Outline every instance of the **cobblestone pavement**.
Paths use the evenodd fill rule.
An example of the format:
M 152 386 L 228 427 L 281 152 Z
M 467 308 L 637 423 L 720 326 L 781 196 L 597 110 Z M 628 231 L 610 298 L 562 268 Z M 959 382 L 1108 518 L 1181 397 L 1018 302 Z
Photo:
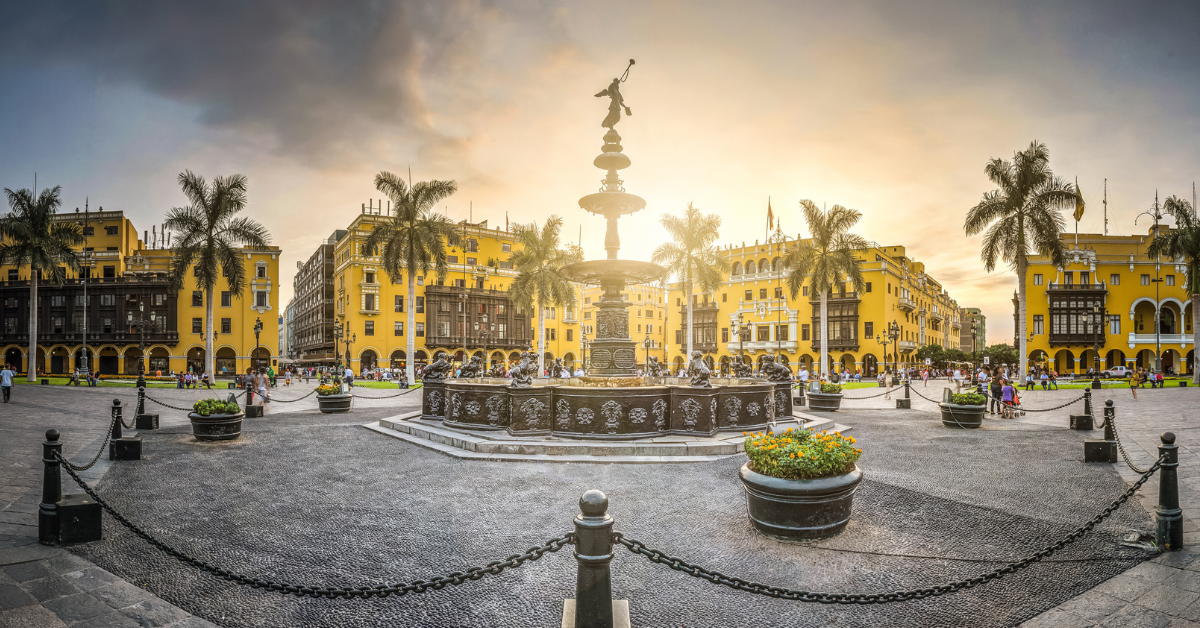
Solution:
M 657 549 L 730 574 L 782 586 L 839 592 L 878 592 L 934 585 L 976 575 L 1047 545 L 1089 519 L 1128 486 L 1111 466 L 1080 464 L 1083 434 L 1064 429 L 1071 409 L 1009 421 L 988 420 L 980 431 L 942 429 L 930 403 L 915 399 L 913 412 L 885 409 L 893 400 L 848 400 L 844 407 L 863 449 L 866 478 L 855 498 L 855 517 L 844 535 L 824 542 L 782 545 L 751 532 L 736 471 L 741 459 L 673 466 L 561 465 L 459 461 L 371 433 L 359 425 L 418 406 L 415 394 L 390 400 L 358 400 L 351 415 L 320 415 L 312 398 L 293 404 L 273 404 L 266 419 L 247 420 L 240 442 L 204 445 L 192 439 L 183 413 L 159 407 L 164 429 L 144 433 L 144 460 L 110 465 L 98 483 L 98 491 L 135 522 L 182 550 L 229 569 L 265 578 L 323 586 L 352 586 L 427 578 L 506 557 L 568 531 L 580 492 L 592 487 L 607 491 L 618 529 Z M 40 481 L 39 446 L 46 426 L 62 429 L 68 455 L 85 462 L 98 443 L 113 389 L 70 391 L 22 387 L 23 400 L 0 408 L 0 449 L 6 463 L 0 494 L 12 525 L 0 529 L 12 551 L 55 552 L 55 556 L 29 554 L 0 574 L 0 606 L 22 591 L 34 599 L 18 606 L 29 612 L 82 608 L 61 595 L 42 603 L 21 582 L 62 579 L 106 605 L 143 606 L 145 617 L 121 616 L 144 625 L 208 621 L 224 626 L 419 626 L 557 626 L 563 598 L 573 597 L 575 563 L 568 549 L 502 575 L 416 596 L 378 600 L 311 600 L 260 592 L 215 579 L 162 554 L 105 517 L 105 540 L 65 552 L 33 543 Z M 1182 624 L 1198 589 L 1200 562 L 1188 551 L 1145 562 L 1138 552 L 1115 543 L 1126 530 L 1152 530 L 1152 518 L 1132 500 L 1094 533 L 1042 564 L 953 596 L 875 607 L 829 607 L 755 597 L 688 577 L 620 550 L 613 564 L 614 594 L 629 601 L 635 626 L 933 626 L 1092 625 Z M 1199 504 L 1182 413 L 1196 405 L 1195 388 L 1142 394 L 1136 419 L 1127 399 L 1118 402 L 1119 426 L 1130 453 L 1149 463 L 1160 430 L 1174 429 L 1180 434 L 1185 514 Z M 1036 392 L 1026 398 L 1027 407 L 1058 405 L 1078 392 Z M 188 405 L 202 392 L 169 390 L 153 395 L 170 404 Z M 1152 595 L 1167 578 L 1174 578 L 1171 596 Z M 276 397 L 298 398 L 307 388 L 276 391 Z M 1145 490 L 1146 506 L 1152 509 L 1157 490 Z M 78 625 L 137 625 L 90 620 Z M 94 407 L 93 419 L 76 415 Z M 148 616 L 161 608 L 162 622 Z

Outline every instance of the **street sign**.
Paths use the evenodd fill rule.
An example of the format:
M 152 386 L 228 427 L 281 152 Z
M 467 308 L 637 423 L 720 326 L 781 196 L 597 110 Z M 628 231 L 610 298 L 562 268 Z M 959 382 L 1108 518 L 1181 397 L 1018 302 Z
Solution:
M 987 365 L 990 364 L 990 357 L 988 356 L 983 356 L 983 364 Z
M 931 359 L 929 358 L 925 358 L 925 363 L 926 365 L 930 365 L 931 363 Z

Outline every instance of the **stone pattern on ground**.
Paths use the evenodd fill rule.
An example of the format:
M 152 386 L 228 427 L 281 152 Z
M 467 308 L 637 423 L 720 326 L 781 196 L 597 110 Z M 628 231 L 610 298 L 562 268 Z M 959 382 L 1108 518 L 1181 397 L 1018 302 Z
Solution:
M 1067 430 L 1007 421 L 1002 430 L 949 431 L 930 410 L 846 412 L 867 455 L 861 462 L 866 474 L 847 533 L 830 541 L 792 545 L 757 537 L 746 521 L 738 457 L 686 465 L 555 465 L 457 460 L 372 433 L 359 425 L 417 407 L 415 397 L 384 408 L 359 410 L 351 417 L 278 413 L 247 423 L 241 441 L 218 445 L 197 443 L 180 427 L 147 434 L 143 463 L 113 467 L 99 490 L 133 520 L 186 552 L 249 575 L 315 586 L 351 586 L 428 578 L 506 557 L 569 531 L 578 496 L 589 487 L 607 492 L 617 529 L 668 553 L 747 579 L 812 590 L 868 593 L 930 586 L 974 575 L 1022 557 L 1076 528 L 1127 487 L 1110 467 L 1078 463 L 1081 435 Z M 614 596 L 629 599 L 634 625 L 730 626 L 933 625 L 1010 626 L 1033 617 L 1142 562 L 1141 554 L 1115 543 L 1129 529 L 1150 529 L 1150 516 L 1133 502 L 1097 530 L 1046 563 L 952 596 L 877 607 L 807 605 L 755 596 L 700 581 L 619 550 L 613 564 Z M 311 600 L 257 591 L 210 577 L 163 555 L 106 519 L 105 541 L 71 550 L 125 578 L 142 582 L 166 600 L 224 626 L 304 625 L 555 626 L 565 598 L 574 597 L 575 564 L 568 549 L 502 575 L 417 596 L 379 600 Z

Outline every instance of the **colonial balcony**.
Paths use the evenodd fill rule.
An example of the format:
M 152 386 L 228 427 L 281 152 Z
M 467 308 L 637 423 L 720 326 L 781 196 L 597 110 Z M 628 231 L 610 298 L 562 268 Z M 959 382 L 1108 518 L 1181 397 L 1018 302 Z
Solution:
M 929 318 L 934 321 L 941 321 L 945 320 L 945 316 L 941 312 L 934 310 L 929 313 Z
M 901 310 L 910 312 L 916 310 L 917 306 L 915 301 L 906 297 L 900 297 L 898 301 L 898 305 Z
M 1171 344 L 1190 345 L 1193 340 L 1193 334 L 1158 334 L 1157 342 L 1164 345 Z M 1139 334 L 1131 333 L 1128 336 L 1128 342 L 1129 346 L 1146 345 L 1156 345 L 1156 337 L 1154 333 L 1147 334 L 1143 333 Z
M 911 352 L 916 351 L 918 347 L 918 343 L 915 341 L 905 340 L 901 340 L 897 342 L 898 346 L 898 350 L 902 352 Z
M 961 330 L 961 323 L 956 319 L 957 320 L 953 320 L 950 324 L 952 329 Z
M 1098 341 L 1101 347 L 1106 346 L 1106 335 L 1101 333 L 1098 337 L 1095 333 L 1084 332 L 1080 333 L 1050 333 L 1048 336 L 1048 341 L 1051 346 L 1066 346 L 1070 345 L 1087 346 L 1091 346 Z M 1153 337 L 1151 334 L 1151 343 L 1153 343 Z
M 1056 282 L 1050 282 L 1047 286 L 1048 291 L 1094 292 L 1098 292 L 1107 293 L 1107 287 L 1105 282 L 1070 284 L 1064 284 Z
M 799 349 L 797 341 L 747 341 L 743 343 L 736 341 L 727 342 L 726 349 L 732 353 L 736 353 L 742 349 L 748 352 L 763 351 L 772 351 L 780 350 L 788 352 L 795 352 Z M 717 348 L 714 344 L 711 350 L 716 352 Z
M 839 351 L 858 351 L 861 342 L 856 338 L 829 339 L 827 347 L 830 352 Z M 821 343 L 819 339 L 813 339 L 811 346 L 811 350 L 815 352 L 819 352 L 821 347 Z
M 469 350 L 482 350 L 485 345 L 484 339 L 478 336 L 469 336 L 465 338 L 461 336 L 427 336 L 424 343 L 429 349 L 438 348 L 454 349 L 463 347 L 464 343 Z M 527 350 L 531 348 L 531 340 L 525 339 L 497 338 L 487 338 L 486 343 L 487 350 L 498 349 L 503 350 L 508 349 Z

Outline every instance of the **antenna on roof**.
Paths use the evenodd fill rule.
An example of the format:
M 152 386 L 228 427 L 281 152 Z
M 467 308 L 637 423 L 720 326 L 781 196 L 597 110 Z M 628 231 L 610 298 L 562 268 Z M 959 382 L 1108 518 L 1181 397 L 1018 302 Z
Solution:
M 1105 177 L 1104 182 L 1104 198 L 1103 202 L 1104 222 L 1104 235 L 1107 236 L 1108 234 L 1107 202 L 1107 180 Z

